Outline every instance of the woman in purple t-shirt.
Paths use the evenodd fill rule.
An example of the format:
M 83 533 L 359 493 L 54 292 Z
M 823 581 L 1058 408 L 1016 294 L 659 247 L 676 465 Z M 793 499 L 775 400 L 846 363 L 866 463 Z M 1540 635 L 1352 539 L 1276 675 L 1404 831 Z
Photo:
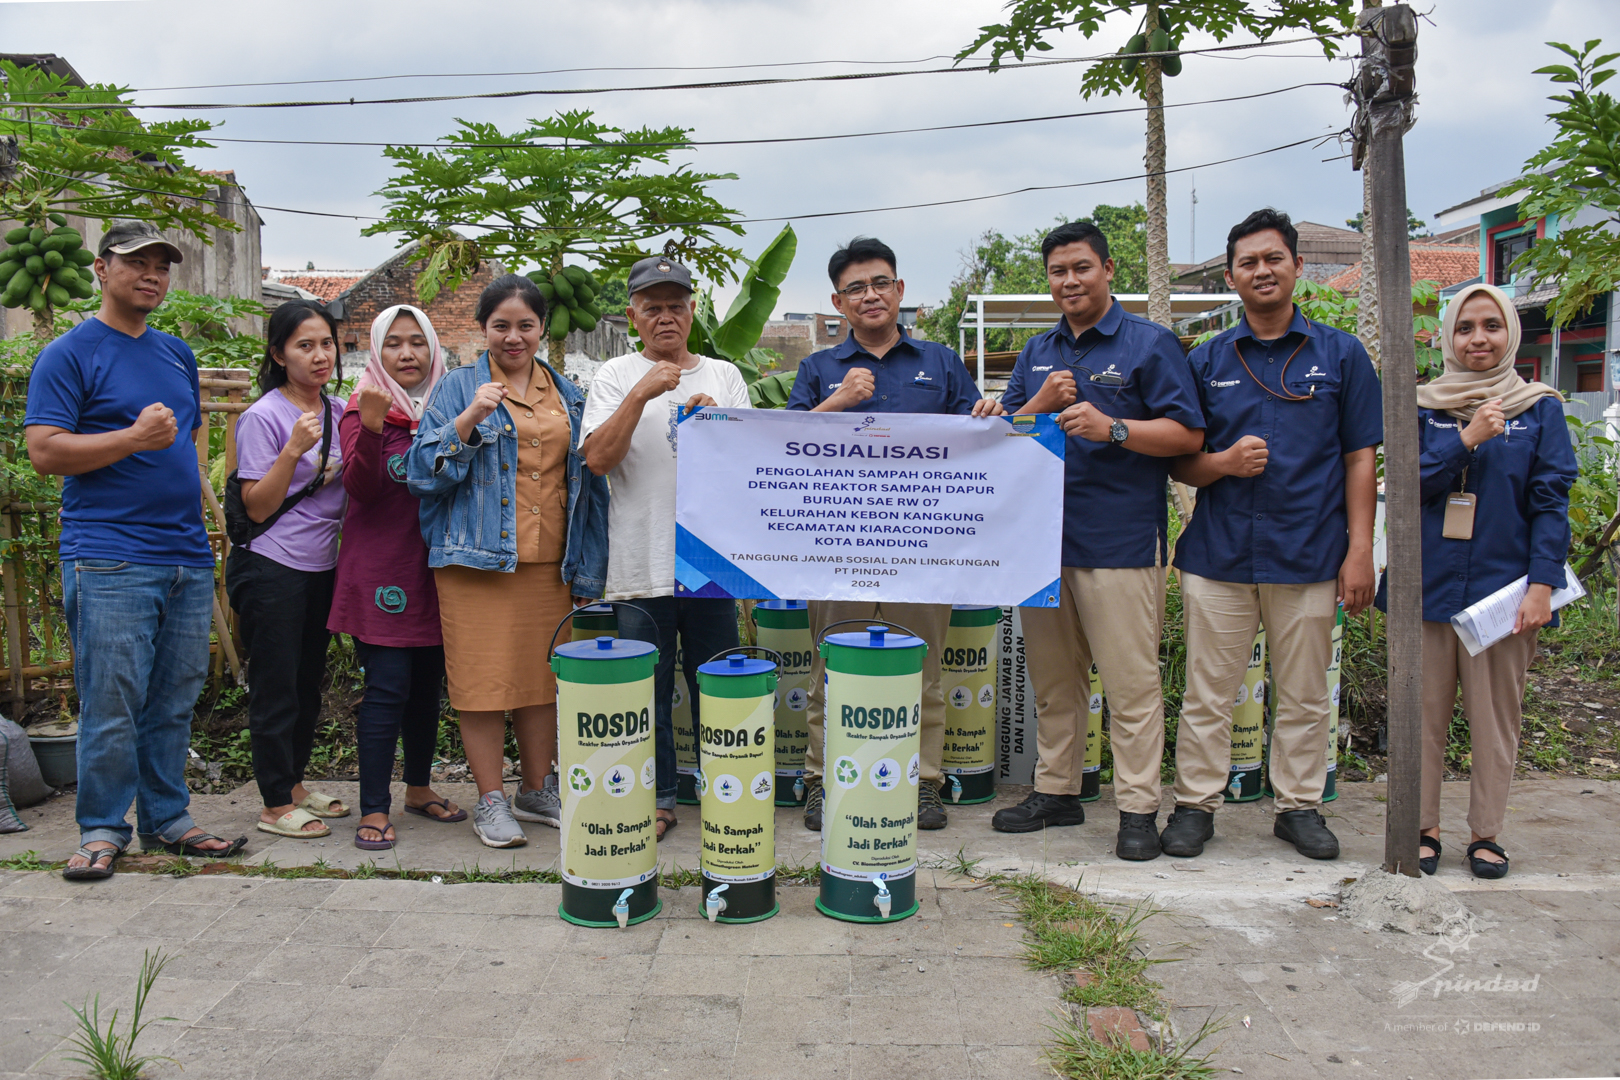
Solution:
M 331 833 L 322 819 L 347 816 L 350 811 L 339 799 L 306 789 L 302 780 L 313 746 L 330 635 L 326 625 L 331 605 L 339 532 L 347 496 L 338 478 L 342 453 L 335 429 L 341 408 L 322 391 L 337 366 L 336 323 L 325 310 L 301 299 L 278 306 L 269 319 L 266 352 L 258 371 L 259 398 L 242 416 L 237 427 L 238 470 L 244 506 L 251 521 L 262 523 L 277 513 L 288 496 L 304 490 L 318 474 L 325 430 L 332 427 L 325 474 L 319 487 L 285 512 L 247 544 L 234 547 L 227 560 L 226 583 L 248 658 L 249 712 L 253 768 L 263 802 L 258 829 L 282 836 L 317 839 Z
M 403 744 L 404 810 L 443 823 L 465 821 L 468 813 L 436 794 L 430 784 L 442 708 L 445 665 L 438 598 L 419 523 L 419 500 L 407 489 L 404 459 L 420 421 L 422 405 L 445 370 L 440 344 L 428 317 L 415 307 L 400 305 L 387 308 L 372 322 L 370 355 L 338 427 L 344 455 L 343 484 L 350 497 L 328 629 L 351 636 L 365 675 L 365 694 L 357 710 L 361 818 L 353 843 L 364 850 L 388 850 L 397 841 L 389 819 L 396 744 Z

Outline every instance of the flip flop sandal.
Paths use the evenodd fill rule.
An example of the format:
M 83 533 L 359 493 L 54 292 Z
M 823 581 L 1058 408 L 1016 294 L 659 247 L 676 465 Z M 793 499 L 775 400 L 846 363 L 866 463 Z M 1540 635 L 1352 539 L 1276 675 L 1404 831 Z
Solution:
M 317 817 L 326 819 L 348 817 L 351 811 L 339 798 L 315 791 L 309 791 L 305 798 L 296 805 Z M 340 808 L 334 810 L 334 806 Z
M 1420 852 L 1426 851 L 1431 853 L 1420 855 L 1419 866 L 1423 874 L 1432 876 L 1437 872 L 1439 860 L 1443 849 L 1438 838 L 1421 835 L 1420 840 Z
M 88 865 L 81 867 L 65 867 L 61 873 L 65 880 L 85 881 L 90 880 L 101 880 L 112 877 L 114 873 L 113 867 L 116 860 L 123 852 L 121 848 L 110 848 L 92 849 L 82 845 L 75 854 L 90 859 Z
M 235 855 L 245 847 L 248 839 L 244 836 L 228 842 L 219 837 L 204 832 L 174 842 L 161 844 L 162 850 L 171 855 L 224 859 Z M 210 841 L 214 841 L 229 844 L 224 849 L 211 849 L 197 846 Z
M 295 808 L 277 819 L 274 823 L 258 820 L 257 830 L 285 837 L 300 839 L 319 839 L 330 835 L 331 829 L 323 824 L 319 831 L 307 831 L 303 826 L 320 820 L 319 816 L 304 808 Z
M 407 805 L 404 808 L 406 813 L 427 818 L 435 822 L 447 824 L 465 821 L 468 815 L 465 809 L 457 809 L 455 813 L 442 816 L 433 814 L 429 808 L 434 807 L 439 807 L 448 812 L 449 808 L 447 802 L 440 800 L 435 800 L 426 803 L 419 807 Z
M 354 840 L 354 846 L 360 849 L 373 851 L 390 850 L 394 847 L 397 841 L 388 839 L 386 834 L 392 825 L 378 826 L 362 824 L 358 826 Z M 362 830 L 376 833 L 382 839 L 376 840 L 363 839 L 361 835 Z
M 1477 878 L 1488 879 L 1500 879 L 1505 877 L 1509 870 L 1507 853 L 1496 842 L 1481 840 L 1470 843 L 1466 855 L 1471 871 Z M 1503 861 L 1499 863 L 1476 857 L 1475 853 L 1480 850 L 1485 850 L 1502 857 Z
M 656 821 L 657 839 L 662 840 L 664 836 L 679 824 L 674 812 L 666 809 L 657 809 L 656 814 Z

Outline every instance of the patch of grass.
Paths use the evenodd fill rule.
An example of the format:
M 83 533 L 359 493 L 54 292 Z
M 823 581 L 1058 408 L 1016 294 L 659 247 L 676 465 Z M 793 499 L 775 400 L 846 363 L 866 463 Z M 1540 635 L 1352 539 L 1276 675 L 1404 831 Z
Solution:
M 119 1034 L 119 1012 L 115 1008 L 104 1027 L 99 1010 L 99 995 L 87 1000 L 83 1008 L 69 1007 L 74 1014 L 77 1029 L 69 1041 L 75 1053 L 63 1053 L 65 1059 L 86 1066 L 94 1080 L 138 1080 L 148 1065 L 157 1062 L 175 1062 L 170 1057 L 136 1054 L 135 1045 L 142 1032 L 152 1021 L 142 1019 L 147 997 L 168 960 L 162 953 L 148 950 L 144 953 L 127 1034 Z M 162 1017 L 163 1021 L 174 1021 L 174 1017 Z
M 1185 1045 L 1165 1050 L 1136 1051 L 1124 1040 L 1112 1038 L 1105 1043 L 1094 1038 L 1089 1029 L 1063 1017 L 1058 1024 L 1049 1027 L 1053 1040 L 1043 1054 L 1057 1075 L 1075 1080 L 1206 1080 L 1217 1072 L 1208 1055 L 1195 1055 L 1196 1048 L 1219 1028 L 1207 1022 Z
M 47 862 L 41 859 L 38 852 L 34 850 L 29 850 L 0 860 L 0 870 L 25 871 L 44 871 L 53 869 L 64 864 L 60 862 Z
M 778 865 L 776 875 L 778 883 L 796 886 L 813 886 L 818 887 L 821 881 L 821 869 L 819 861 L 808 864 L 802 862 L 791 864 L 783 863 Z
M 1026 928 L 1024 959 L 1035 970 L 1064 973 L 1084 969 L 1095 977 L 1086 987 L 1070 986 L 1064 990 L 1063 999 L 1082 1006 L 1125 1006 L 1158 1015 L 1157 985 L 1145 976 L 1155 961 L 1144 956 L 1136 945 L 1140 924 L 1159 910 L 1140 902 L 1117 914 L 1078 892 L 1031 876 L 1008 880 L 1002 883 L 1014 898 Z

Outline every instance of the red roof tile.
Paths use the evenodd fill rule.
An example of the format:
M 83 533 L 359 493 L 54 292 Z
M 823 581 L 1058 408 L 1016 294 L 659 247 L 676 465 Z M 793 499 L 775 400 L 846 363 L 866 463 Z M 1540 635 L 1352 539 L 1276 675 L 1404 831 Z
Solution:
M 280 283 L 312 292 L 323 301 L 329 302 L 358 281 L 362 275 L 282 275 L 277 279 Z
M 1479 250 L 1472 245 L 1415 243 L 1409 246 L 1412 282 L 1427 280 L 1437 282 L 1440 288 L 1445 288 L 1479 275 Z M 1324 283 L 1343 293 L 1359 290 L 1361 269 L 1359 262 Z

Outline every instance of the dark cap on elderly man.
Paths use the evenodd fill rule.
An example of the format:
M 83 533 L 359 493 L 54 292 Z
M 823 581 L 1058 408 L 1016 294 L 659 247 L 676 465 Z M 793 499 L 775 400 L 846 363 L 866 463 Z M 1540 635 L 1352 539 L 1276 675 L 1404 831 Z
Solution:
M 694 291 L 691 274 L 687 268 L 679 262 L 667 256 L 659 255 L 640 260 L 631 267 L 627 281 L 627 292 L 631 295 L 650 286 L 661 284 L 673 284 L 690 292 Z
M 183 261 L 183 252 L 148 221 L 122 221 L 111 224 L 101 238 L 97 248 L 97 255 L 104 259 L 111 254 L 128 255 L 148 246 L 160 245 L 166 248 L 171 262 L 178 263 Z

